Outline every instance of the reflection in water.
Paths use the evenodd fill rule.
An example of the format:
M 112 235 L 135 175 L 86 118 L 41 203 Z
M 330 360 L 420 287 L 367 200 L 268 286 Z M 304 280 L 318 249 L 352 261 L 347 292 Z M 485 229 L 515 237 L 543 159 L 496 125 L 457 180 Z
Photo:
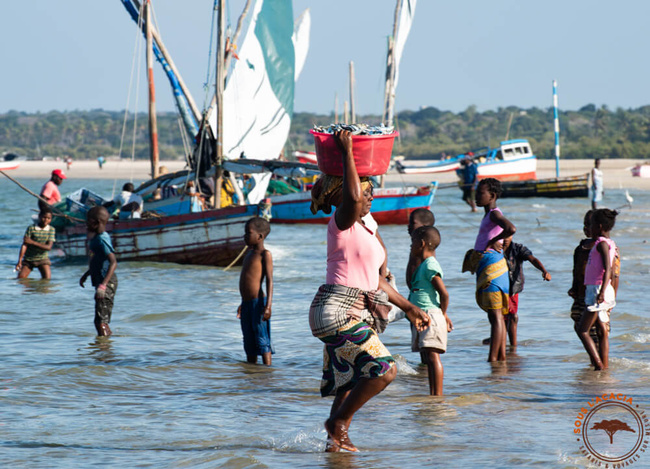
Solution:
M 89 356 L 101 362 L 106 363 L 112 362 L 116 360 L 116 357 L 112 349 L 112 342 L 110 337 L 96 337 L 95 342 L 89 344 L 90 351 Z
M 20 283 L 24 288 L 23 294 L 28 294 L 32 293 L 43 294 L 47 294 L 54 293 L 59 290 L 55 288 L 59 285 L 51 283 L 51 280 L 36 279 L 30 278 L 24 278 L 22 279 L 17 279 L 18 283 Z
M 327 467 L 331 469 L 356 469 L 360 467 L 357 455 L 356 454 L 342 451 L 341 452 L 327 453 L 326 460 Z

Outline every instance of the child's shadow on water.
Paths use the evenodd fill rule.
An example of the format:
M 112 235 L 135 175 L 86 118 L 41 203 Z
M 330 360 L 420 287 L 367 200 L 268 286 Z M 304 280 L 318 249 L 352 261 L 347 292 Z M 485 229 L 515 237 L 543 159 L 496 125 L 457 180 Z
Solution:
M 22 279 L 17 279 L 18 283 L 23 286 L 23 294 L 47 294 L 54 293 L 58 291 L 57 287 L 60 285 L 54 283 L 50 280 L 24 278 Z

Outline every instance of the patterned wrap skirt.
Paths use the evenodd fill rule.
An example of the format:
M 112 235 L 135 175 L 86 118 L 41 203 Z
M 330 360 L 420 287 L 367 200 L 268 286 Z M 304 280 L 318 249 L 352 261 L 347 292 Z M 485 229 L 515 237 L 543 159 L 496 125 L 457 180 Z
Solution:
M 376 378 L 384 375 L 395 365 L 395 361 L 374 330 L 365 321 L 351 320 L 333 334 L 318 337 L 324 344 L 324 354 L 323 375 L 321 383 L 321 395 L 324 397 L 351 390 L 361 378 Z
M 507 263 L 502 253 L 492 250 L 485 251 L 480 259 L 476 273 L 477 277 L 476 302 L 480 308 L 487 312 L 490 310 L 499 310 L 506 316 L 509 312 L 509 280 Z

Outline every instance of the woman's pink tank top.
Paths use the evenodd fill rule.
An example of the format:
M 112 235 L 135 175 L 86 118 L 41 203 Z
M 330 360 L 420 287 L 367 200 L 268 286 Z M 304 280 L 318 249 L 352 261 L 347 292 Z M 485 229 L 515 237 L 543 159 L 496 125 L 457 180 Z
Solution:
M 606 242 L 609 247 L 609 256 L 610 268 L 612 267 L 616 252 L 616 245 L 614 241 L 608 238 L 600 236 L 589 253 L 588 262 L 585 270 L 584 285 L 601 285 L 603 280 L 605 269 L 602 260 L 602 255 L 598 252 L 597 247 L 601 242 Z
M 379 283 L 379 270 L 385 258 L 385 251 L 376 236 L 362 224 L 357 222 L 349 229 L 342 231 L 338 229 L 333 215 L 328 225 L 327 238 L 327 266 L 326 283 L 343 285 L 360 289 L 366 291 L 377 290 Z
M 474 249 L 480 251 L 485 251 L 490 240 L 502 232 L 503 228 L 492 221 L 490 215 L 493 210 L 502 213 L 498 207 L 493 208 L 483 217 L 475 243 Z

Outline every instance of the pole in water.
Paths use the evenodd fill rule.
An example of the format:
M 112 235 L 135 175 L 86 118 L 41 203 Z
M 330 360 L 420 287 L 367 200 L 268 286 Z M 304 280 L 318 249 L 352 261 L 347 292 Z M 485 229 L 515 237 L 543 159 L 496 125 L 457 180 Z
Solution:
M 557 90 L 557 81 L 553 79 L 553 103 L 554 121 L 555 143 L 555 149 L 556 171 L 556 178 L 559 178 L 559 162 L 560 154 L 559 131 L 558 103 Z

